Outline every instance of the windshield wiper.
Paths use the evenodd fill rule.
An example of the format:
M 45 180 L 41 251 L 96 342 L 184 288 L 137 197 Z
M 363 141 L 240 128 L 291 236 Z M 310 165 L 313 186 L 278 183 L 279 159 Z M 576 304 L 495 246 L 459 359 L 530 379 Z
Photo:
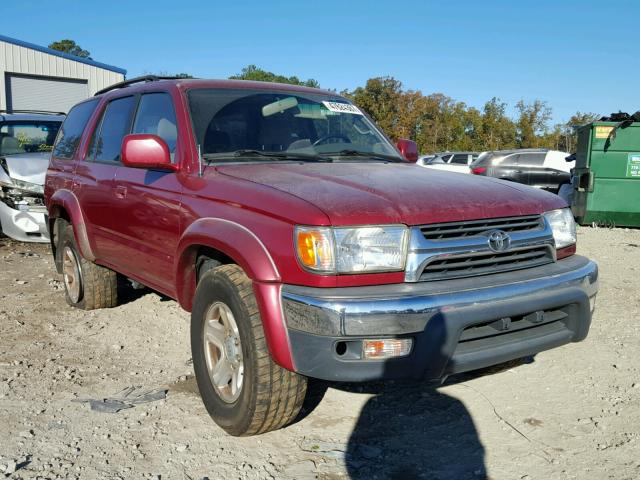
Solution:
M 376 159 L 387 161 L 400 162 L 404 162 L 400 157 L 393 155 L 359 151 L 360 150 L 345 149 L 338 152 L 326 152 L 321 155 L 338 156 L 365 157 L 367 158 Z
M 334 160 L 315 154 L 287 152 L 272 152 L 248 149 L 240 149 L 232 152 L 214 153 L 203 154 L 202 157 L 205 160 L 211 161 L 227 159 L 233 159 L 243 157 L 263 157 L 290 160 L 297 160 L 315 162 L 331 162 Z

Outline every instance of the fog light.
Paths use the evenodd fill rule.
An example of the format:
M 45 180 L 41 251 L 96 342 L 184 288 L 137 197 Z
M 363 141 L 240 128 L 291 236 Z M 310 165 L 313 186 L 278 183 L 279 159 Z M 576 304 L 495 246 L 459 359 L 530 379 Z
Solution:
M 593 314 L 595 310 L 596 298 L 595 294 L 594 296 L 590 297 L 589 298 L 590 308 L 590 312 Z
M 412 339 L 408 338 L 402 339 L 389 339 L 367 340 L 363 340 L 363 359 L 383 359 L 406 356 L 410 353 L 412 345 Z

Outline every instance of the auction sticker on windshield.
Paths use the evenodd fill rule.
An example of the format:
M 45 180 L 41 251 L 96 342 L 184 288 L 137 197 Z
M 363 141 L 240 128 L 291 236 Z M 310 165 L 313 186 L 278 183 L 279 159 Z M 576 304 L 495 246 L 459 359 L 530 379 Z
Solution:
M 326 108 L 333 112 L 353 114 L 362 115 L 362 112 L 355 106 L 351 104 L 347 103 L 334 102 L 326 101 L 321 102 L 324 104 Z

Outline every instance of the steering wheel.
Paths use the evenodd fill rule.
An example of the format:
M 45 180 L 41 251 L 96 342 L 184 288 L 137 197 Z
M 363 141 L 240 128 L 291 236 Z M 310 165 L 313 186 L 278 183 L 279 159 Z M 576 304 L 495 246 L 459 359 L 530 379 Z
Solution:
M 315 141 L 312 145 L 312 146 L 316 146 L 327 142 L 327 140 L 332 139 L 341 139 L 345 141 L 344 143 L 351 143 L 350 139 L 344 135 L 338 134 L 329 134 L 321 137 Z

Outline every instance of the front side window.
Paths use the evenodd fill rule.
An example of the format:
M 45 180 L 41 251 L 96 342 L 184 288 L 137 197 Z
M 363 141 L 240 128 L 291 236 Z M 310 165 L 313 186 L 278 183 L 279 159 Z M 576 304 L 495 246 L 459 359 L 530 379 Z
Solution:
M 170 95 L 165 93 L 153 93 L 142 95 L 134 123 L 132 133 L 139 134 L 151 134 L 156 135 L 163 139 L 168 145 L 172 161 L 174 160 L 177 138 L 177 132 L 175 112 L 173 104 Z
M 257 153 L 275 157 L 313 156 L 318 157 L 357 157 L 360 162 L 368 155 L 373 159 L 377 156 L 398 161 L 402 160 L 397 151 L 358 108 L 348 103 L 342 97 L 310 93 L 219 89 L 195 89 L 188 92 L 191 115 L 196 137 L 202 153 L 211 159 L 240 161 L 247 155 L 254 161 Z
M 131 96 L 113 100 L 107 106 L 100 121 L 93 134 L 89 150 L 88 159 L 103 162 L 119 162 L 120 160 L 122 142 L 125 135 L 129 133 L 130 127 L 131 116 L 135 106 L 135 97 Z
M 53 156 L 61 158 L 70 159 L 74 156 L 76 150 L 79 144 L 84 130 L 89 119 L 93 113 L 98 103 L 98 99 L 84 102 L 73 107 L 70 111 L 61 127 L 57 140 L 53 149 Z
M 53 148 L 54 142 L 61 124 L 59 121 L 10 121 L 6 122 L 0 122 L 0 156 L 5 156 L 30 152 L 50 152 Z

